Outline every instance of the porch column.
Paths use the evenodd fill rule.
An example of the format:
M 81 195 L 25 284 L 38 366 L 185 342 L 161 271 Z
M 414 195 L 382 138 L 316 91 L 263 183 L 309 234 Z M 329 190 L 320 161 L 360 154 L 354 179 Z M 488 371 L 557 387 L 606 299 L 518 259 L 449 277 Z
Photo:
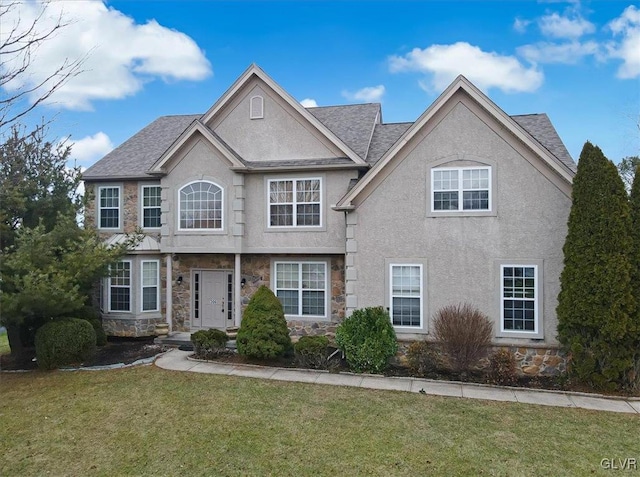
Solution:
M 241 323 L 242 311 L 241 288 L 241 254 L 236 252 L 235 256 L 234 277 L 234 311 L 235 309 L 234 318 L 235 326 L 239 327 Z
M 166 260 L 166 269 L 167 267 L 166 276 L 166 319 L 169 326 L 169 332 L 173 331 L 172 330 L 172 281 L 173 283 L 172 274 L 172 255 L 167 253 Z

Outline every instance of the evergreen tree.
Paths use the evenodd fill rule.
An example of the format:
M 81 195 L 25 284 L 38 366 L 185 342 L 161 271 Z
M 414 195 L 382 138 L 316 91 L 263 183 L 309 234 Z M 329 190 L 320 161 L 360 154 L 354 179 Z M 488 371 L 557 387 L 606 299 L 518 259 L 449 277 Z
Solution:
M 631 257 L 632 277 L 632 281 L 633 292 L 636 304 L 635 325 L 638 331 L 637 335 L 635 360 L 636 388 L 640 388 L 640 162 L 636 169 L 634 180 L 632 184 L 630 195 L 631 217 L 632 252 Z
M 557 310 L 559 339 L 572 356 L 571 370 L 576 378 L 600 388 L 610 389 L 629 386 L 633 380 L 633 358 L 639 330 L 634 326 L 633 315 L 636 309 L 631 286 L 631 254 L 632 248 L 630 207 L 623 183 L 614 164 L 606 158 L 599 148 L 586 142 L 581 153 L 577 172 L 573 181 L 572 206 L 568 222 L 568 233 L 564 247 L 564 269 L 561 276 L 561 288 Z

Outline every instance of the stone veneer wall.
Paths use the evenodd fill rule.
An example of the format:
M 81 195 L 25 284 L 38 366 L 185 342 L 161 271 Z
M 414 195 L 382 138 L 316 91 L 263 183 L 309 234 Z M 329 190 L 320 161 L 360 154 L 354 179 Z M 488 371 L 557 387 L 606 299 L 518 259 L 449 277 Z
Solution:
M 164 318 L 160 317 L 152 318 L 142 318 L 138 317 L 134 318 L 108 318 L 102 317 L 102 325 L 105 332 L 108 336 L 125 337 L 132 337 L 155 336 L 155 324 L 165 322 Z
M 122 184 L 121 210 L 123 229 L 124 233 L 132 233 L 140 226 L 139 217 L 139 208 L 138 199 L 139 183 L 134 181 L 127 181 L 123 182 L 114 181 L 105 184 Z M 85 185 L 86 204 L 84 222 L 86 227 L 92 227 L 97 225 L 97 218 L 96 197 L 98 188 L 101 183 L 90 183 Z M 102 232 L 100 234 L 106 238 L 112 235 L 112 231 Z
M 173 284 L 173 330 L 178 331 L 190 331 L 191 295 L 191 269 L 234 270 L 234 254 L 181 254 L 174 257 L 172 270 L 174 282 L 178 276 L 183 276 L 182 285 Z M 316 335 L 321 334 L 334 335 L 337 324 L 344 318 L 344 257 L 340 255 L 333 255 L 329 257 L 331 262 L 330 279 L 331 299 L 331 320 L 327 322 L 320 322 L 301 320 L 289 321 L 288 323 L 292 336 Z M 245 284 L 241 291 L 242 312 L 245 309 L 251 297 L 261 285 L 271 286 L 271 262 L 273 258 L 299 258 L 299 256 L 289 255 L 244 254 L 241 258 L 241 279 L 245 278 Z
M 538 376 L 556 376 L 565 373 L 567 369 L 567 357 L 560 349 L 548 347 L 500 346 L 493 346 L 490 352 L 494 352 L 500 349 L 507 349 L 514 355 L 516 362 L 516 369 L 519 375 Z M 397 359 L 402 364 L 406 364 L 406 355 L 408 348 L 412 342 L 400 341 Z M 489 366 L 489 362 L 488 358 L 483 358 L 477 365 L 477 369 L 485 369 Z

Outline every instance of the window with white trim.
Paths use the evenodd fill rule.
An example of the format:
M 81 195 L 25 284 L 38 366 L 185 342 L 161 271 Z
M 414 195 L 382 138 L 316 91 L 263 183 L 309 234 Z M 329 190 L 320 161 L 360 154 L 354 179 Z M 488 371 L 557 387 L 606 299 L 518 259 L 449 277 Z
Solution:
M 327 264 L 323 262 L 275 262 L 275 294 L 281 301 L 285 315 L 308 316 L 326 316 L 326 310 L 328 293 L 327 288 Z
M 501 328 L 503 332 L 539 333 L 538 316 L 538 286 L 538 269 L 536 265 L 501 265 Z
M 142 186 L 142 228 L 159 228 L 161 225 L 161 186 L 156 185 L 152 186 Z
M 159 311 L 159 260 L 141 260 L 141 277 L 142 311 Z
M 250 98 L 250 119 L 262 119 L 264 116 L 264 101 L 262 96 L 257 95 Z
M 112 265 L 110 270 L 109 285 L 109 311 L 131 311 L 131 261 L 122 261 Z
M 204 229 L 208 230 L 217 229 L 222 229 L 223 219 L 223 189 L 214 183 L 206 181 L 191 182 L 179 190 L 179 229 L 185 230 L 192 229 Z
M 423 294 L 422 265 L 418 264 L 390 264 L 390 313 L 393 325 L 399 327 L 422 328 L 422 299 Z
M 99 207 L 98 208 L 98 222 L 100 228 L 109 229 L 120 229 L 120 186 L 110 186 L 108 187 L 99 187 L 98 196 Z
M 432 212 L 447 211 L 491 211 L 491 167 L 476 167 L 474 168 L 435 168 L 431 170 Z
M 304 179 L 276 179 L 268 181 L 269 195 L 269 227 L 321 227 L 321 212 L 322 186 L 320 178 L 306 178 Z

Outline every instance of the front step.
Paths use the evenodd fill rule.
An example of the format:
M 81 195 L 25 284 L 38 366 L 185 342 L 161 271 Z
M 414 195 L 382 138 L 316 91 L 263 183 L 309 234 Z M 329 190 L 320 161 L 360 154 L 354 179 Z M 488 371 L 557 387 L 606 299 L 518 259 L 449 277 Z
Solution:
M 155 338 L 154 343 L 155 344 L 163 345 L 173 347 L 178 347 L 185 350 L 193 350 L 193 345 L 190 338 L 192 333 L 190 332 L 173 332 L 165 336 L 159 336 Z M 227 335 L 230 336 L 226 346 L 230 349 L 236 349 L 236 343 L 237 333 L 239 328 L 233 327 L 226 330 Z

